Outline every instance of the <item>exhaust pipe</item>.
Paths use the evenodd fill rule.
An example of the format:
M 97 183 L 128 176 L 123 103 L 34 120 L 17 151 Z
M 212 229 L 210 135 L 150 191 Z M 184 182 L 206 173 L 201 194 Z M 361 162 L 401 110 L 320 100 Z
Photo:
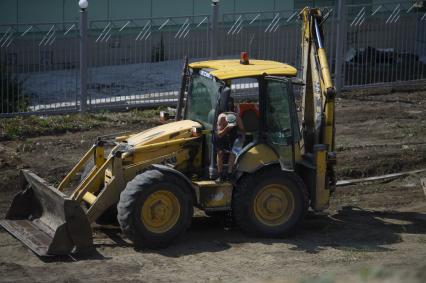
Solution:
M 92 232 L 90 224 L 83 209 L 78 202 L 69 198 L 57 189 L 35 174 L 28 170 L 21 170 L 19 180 L 19 185 L 22 191 L 15 196 L 4 220 L 0 220 L 0 225 L 27 246 L 39 256 L 58 255 L 65 255 L 76 252 L 83 252 L 92 249 L 93 245 Z

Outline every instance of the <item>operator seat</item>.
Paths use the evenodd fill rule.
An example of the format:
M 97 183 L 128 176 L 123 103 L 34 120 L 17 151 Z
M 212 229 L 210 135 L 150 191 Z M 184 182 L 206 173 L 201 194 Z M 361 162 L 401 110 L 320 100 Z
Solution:
M 247 132 L 257 132 L 259 129 L 259 120 L 256 111 L 252 109 L 250 109 L 245 111 L 244 111 L 241 116 L 241 119 L 244 127 Z
M 246 132 L 246 144 L 252 142 L 257 135 L 256 134 L 259 130 L 259 112 L 257 104 L 253 103 L 240 103 L 238 106 L 238 113 L 241 119 Z

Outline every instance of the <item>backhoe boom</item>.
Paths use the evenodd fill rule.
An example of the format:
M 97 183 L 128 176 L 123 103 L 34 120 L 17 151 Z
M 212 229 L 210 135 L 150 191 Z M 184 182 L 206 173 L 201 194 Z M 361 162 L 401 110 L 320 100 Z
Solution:
M 302 78 L 305 84 L 302 88 L 302 123 L 303 141 L 301 150 L 305 157 L 311 157 L 316 168 L 316 183 L 314 208 L 319 210 L 327 208 L 330 191 L 332 191 L 335 184 L 335 179 L 333 166 L 335 162 L 335 155 L 334 150 L 335 146 L 334 135 L 335 137 L 334 114 L 335 99 L 336 91 L 331 76 L 326 53 L 324 46 L 324 39 L 322 26 L 325 20 L 322 15 L 320 9 L 304 8 L 300 14 L 302 21 L 302 40 L 301 44 L 302 54 Z

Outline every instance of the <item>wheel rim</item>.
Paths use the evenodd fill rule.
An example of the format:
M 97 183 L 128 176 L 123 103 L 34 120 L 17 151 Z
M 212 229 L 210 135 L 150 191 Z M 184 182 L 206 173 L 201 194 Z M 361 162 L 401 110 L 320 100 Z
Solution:
M 164 190 L 160 190 L 151 194 L 145 201 L 142 208 L 141 213 L 141 220 L 147 230 L 153 233 L 163 233 L 168 231 L 173 228 L 178 221 L 180 214 L 180 205 L 179 201 L 175 195 L 171 192 Z
M 254 212 L 257 219 L 263 224 L 269 226 L 278 226 L 286 222 L 294 212 L 295 202 L 294 197 L 289 188 L 283 185 L 279 184 L 271 184 L 262 188 L 257 194 L 254 201 Z

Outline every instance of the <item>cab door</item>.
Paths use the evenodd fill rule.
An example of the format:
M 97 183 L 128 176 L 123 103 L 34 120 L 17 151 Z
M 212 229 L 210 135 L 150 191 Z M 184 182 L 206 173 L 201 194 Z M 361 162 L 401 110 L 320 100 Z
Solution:
M 299 142 L 299 128 L 291 81 L 285 78 L 271 77 L 265 77 L 263 81 L 261 93 L 263 116 L 263 135 L 267 143 L 276 153 L 279 157 L 280 164 L 283 168 L 294 169 L 295 158 L 294 151 L 295 143 Z

